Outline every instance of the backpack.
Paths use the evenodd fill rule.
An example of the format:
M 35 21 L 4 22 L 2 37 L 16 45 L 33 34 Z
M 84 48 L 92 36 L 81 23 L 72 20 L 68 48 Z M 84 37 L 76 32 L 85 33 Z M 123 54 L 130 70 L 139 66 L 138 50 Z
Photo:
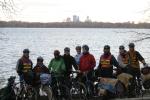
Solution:
M 47 85 L 51 83 L 51 75 L 50 74 L 42 73 L 40 76 L 40 80 L 42 85 Z

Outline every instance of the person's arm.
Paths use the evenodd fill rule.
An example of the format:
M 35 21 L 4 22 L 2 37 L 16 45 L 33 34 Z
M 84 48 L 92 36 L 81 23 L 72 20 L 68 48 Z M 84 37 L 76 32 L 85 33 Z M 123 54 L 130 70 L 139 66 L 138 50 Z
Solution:
M 95 77 L 98 77 L 96 78 L 100 77 L 101 69 L 101 63 L 100 62 L 101 58 L 100 57 L 99 63 L 96 69 L 95 70 Z
M 75 70 L 78 70 L 78 67 L 76 62 L 74 58 L 72 56 L 72 63 Z
M 49 71 L 51 71 L 53 60 L 54 59 L 52 59 L 49 64 L 48 67 Z
M 44 73 L 50 74 L 49 70 L 44 64 L 43 68 L 44 66 Z
M 125 66 L 126 68 L 126 64 L 124 64 L 120 55 L 118 55 L 117 60 L 119 64 L 119 66 L 124 68 Z
M 97 69 L 98 70 L 102 69 L 101 68 L 101 58 L 100 56 L 99 63 Z
M 145 61 L 145 60 L 141 55 L 140 53 L 136 51 L 136 54 L 138 59 L 142 64 L 143 62 L 144 67 L 148 67 L 148 66 Z
M 94 57 L 95 56 L 91 55 L 91 65 L 92 65 L 91 67 L 93 70 L 96 65 L 96 62 Z
M 119 68 L 120 67 L 119 64 L 114 56 L 112 54 L 112 63 L 115 67 Z
M 61 67 L 62 71 L 66 72 L 64 71 L 68 70 L 66 68 L 66 66 L 63 58 L 61 61 Z
M 22 74 L 22 63 L 20 59 L 17 61 L 16 70 L 19 76 L 20 75 Z
M 31 63 L 31 71 L 33 68 L 33 63 L 30 59 Z
M 141 55 L 140 53 L 136 51 L 136 53 L 138 60 L 142 63 L 144 64 L 142 65 L 146 64 L 145 60 Z

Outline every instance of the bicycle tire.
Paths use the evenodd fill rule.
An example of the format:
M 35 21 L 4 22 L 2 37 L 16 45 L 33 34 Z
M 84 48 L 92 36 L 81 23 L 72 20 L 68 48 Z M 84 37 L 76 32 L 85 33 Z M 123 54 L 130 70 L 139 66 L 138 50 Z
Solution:
M 57 86 L 57 85 L 52 86 L 52 90 L 54 95 L 53 96 L 54 99 L 57 100 L 72 100 L 72 99 L 69 89 L 66 85 L 60 84 L 62 85 Z
M 92 87 L 94 89 L 94 85 L 91 81 L 87 81 L 86 83 L 87 95 L 88 98 L 92 98 L 93 97 L 93 93 L 94 91 L 92 93 Z
M 35 96 L 36 92 L 34 88 L 32 87 L 29 88 L 31 89 L 26 91 L 23 87 L 21 90 L 19 96 L 15 99 L 18 100 L 37 100 L 35 99 L 36 97 L 35 98 L 36 94 Z
M 86 87 L 83 83 L 79 82 L 76 82 L 72 84 L 70 91 L 71 97 L 72 95 L 72 100 L 87 100 L 87 96 L 86 98 L 87 92 Z

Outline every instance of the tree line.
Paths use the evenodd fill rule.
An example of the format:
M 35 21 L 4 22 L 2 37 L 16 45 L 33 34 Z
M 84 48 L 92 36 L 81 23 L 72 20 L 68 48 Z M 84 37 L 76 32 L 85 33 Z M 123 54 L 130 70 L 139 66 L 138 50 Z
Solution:
M 145 28 L 149 29 L 150 27 L 150 23 L 139 23 L 137 24 L 128 22 L 122 23 L 118 23 L 102 22 L 51 22 L 47 23 L 35 22 L 30 22 L 14 21 L 0 21 L 0 27 L 12 27 L 16 28 L 14 27 L 29 28 Z

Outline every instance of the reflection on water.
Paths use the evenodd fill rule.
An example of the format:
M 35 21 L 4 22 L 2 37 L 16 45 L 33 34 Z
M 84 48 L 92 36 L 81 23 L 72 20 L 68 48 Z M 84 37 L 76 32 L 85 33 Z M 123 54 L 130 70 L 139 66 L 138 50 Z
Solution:
M 44 62 L 47 66 L 50 60 L 53 56 L 53 51 L 58 48 L 61 52 L 62 55 L 63 53 L 63 48 L 67 46 L 71 48 L 71 54 L 75 56 L 75 46 L 78 45 L 88 44 L 90 48 L 90 52 L 94 55 L 98 63 L 99 58 L 103 51 L 103 46 L 108 43 L 111 47 L 111 51 L 115 58 L 118 54 L 118 46 L 121 45 L 125 45 L 127 49 L 128 43 L 139 39 L 146 36 L 143 34 L 137 34 L 140 33 L 145 33 L 149 34 L 150 30 L 148 29 L 105 29 L 89 28 L 91 29 L 85 28 L 73 28 L 75 29 L 69 28 L 19 28 L 0 28 L 0 89 L 6 82 L 8 77 L 12 75 L 16 75 L 17 76 L 15 69 L 16 64 L 17 60 L 21 57 L 23 48 L 29 48 L 31 52 L 30 56 L 35 66 L 36 58 L 39 56 L 43 56 L 45 60 L 44 61 Z M 150 40 L 146 38 L 146 40 L 136 42 L 136 48 L 145 58 L 148 63 L 150 62 L 150 50 L 149 52 L 150 44 Z

